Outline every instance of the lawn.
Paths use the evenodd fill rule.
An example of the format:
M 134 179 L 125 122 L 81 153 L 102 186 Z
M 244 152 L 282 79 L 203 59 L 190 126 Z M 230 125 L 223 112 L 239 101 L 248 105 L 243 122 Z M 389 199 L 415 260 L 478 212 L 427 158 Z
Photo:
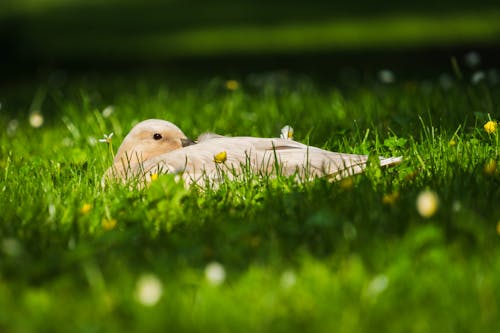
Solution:
M 195 80 L 159 73 L 153 76 L 66 76 L 64 72 L 54 72 L 36 84 L 12 85 L 0 95 L 0 204 L 0 332 L 122 332 L 193 331 L 426 332 L 497 332 L 500 301 L 500 213 L 499 136 L 495 121 L 499 118 L 500 88 L 495 70 L 470 69 L 461 59 L 442 71 L 450 74 L 419 79 L 404 79 L 385 71 L 354 84 L 325 82 L 300 73 L 286 72 L 253 73 L 234 77 L 205 77 Z M 236 182 L 226 182 L 216 189 L 186 188 L 171 175 L 163 175 L 146 188 L 135 190 L 121 183 L 102 188 L 101 178 L 123 138 L 136 122 L 150 117 L 171 120 L 193 138 L 207 130 L 226 135 L 278 136 L 282 125 L 293 125 L 296 140 L 335 151 L 386 156 L 404 156 L 404 163 L 386 170 L 372 164 L 364 174 L 335 183 L 322 179 L 302 184 L 285 177 L 260 179 L 252 174 Z M 427 198 L 429 206 L 418 209 L 417 201 Z M 111 142 L 98 141 L 113 132 Z

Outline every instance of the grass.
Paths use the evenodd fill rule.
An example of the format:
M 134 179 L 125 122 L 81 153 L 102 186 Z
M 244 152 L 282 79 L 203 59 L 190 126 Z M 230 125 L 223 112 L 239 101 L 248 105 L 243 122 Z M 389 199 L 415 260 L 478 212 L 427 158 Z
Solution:
M 323 84 L 307 77 L 281 73 L 255 74 L 239 78 L 237 89 L 228 91 L 224 78 L 183 82 L 174 78 L 77 79 L 51 80 L 36 87 L 14 87 L 1 96 L 0 219 L 0 326 L 1 332 L 236 331 L 350 331 L 419 332 L 496 331 L 500 304 L 499 173 L 497 168 L 499 144 L 498 131 L 488 134 L 482 126 L 490 119 L 499 119 L 500 88 L 489 80 L 468 84 L 469 73 L 463 69 L 451 82 L 435 79 L 384 84 L 373 80 L 348 88 Z M 372 165 L 365 174 L 333 184 L 322 179 L 300 184 L 289 178 L 262 179 L 249 175 L 238 182 L 224 183 L 219 189 L 186 189 L 167 174 L 140 191 L 119 184 L 103 189 L 99 182 L 121 140 L 136 121 L 153 117 L 171 120 L 192 137 L 206 130 L 231 135 L 277 136 L 283 124 L 293 125 L 297 140 L 336 151 L 404 157 L 402 165 L 383 171 Z M 435 191 L 439 199 L 438 211 L 426 219 L 415 209 L 418 196 L 425 190 Z M 29 117 L 38 111 L 45 118 L 41 128 L 30 127 Z M 104 134 L 114 133 L 111 144 L 97 142 Z
M 450 13 L 447 17 L 423 15 L 393 14 L 374 18 L 332 19 L 322 22 L 286 24 L 275 26 L 249 25 L 232 27 L 200 28 L 169 34 L 154 34 L 141 40 L 139 49 L 145 50 L 149 46 L 156 54 L 166 56 L 187 55 L 264 54 L 326 50 L 396 49 L 426 46 L 426 47 L 472 43 L 485 44 L 497 42 L 500 33 L 499 12 L 481 12 L 479 13 Z M 246 36 L 245 40 L 240 38 Z
M 57 63 L 84 65 L 97 61 L 105 65 L 138 63 L 145 64 L 162 63 L 167 59 L 180 61 L 188 58 L 197 59 L 256 55 L 269 57 L 292 54 L 312 54 L 320 52 L 359 52 L 414 50 L 419 48 L 438 49 L 468 45 L 487 48 L 498 44 L 500 36 L 500 10 L 496 1 L 484 0 L 475 3 L 446 0 L 438 3 L 428 0 L 417 3 L 403 3 L 399 1 L 387 1 L 382 4 L 363 0 L 350 2 L 298 1 L 253 2 L 220 0 L 211 2 L 193 1 L 190 7 L 180 0 L 162 1 L 115 1 L 47 0 L 43 1 L 22 0 L 18 1 L 3 1 L 0 5 L 0 28 L 7 32 L 0 40 L 5 47 L 5 56 L 9 64 L 5 69 L 10 69 L 14 63 L 21 67 L 27 63 L 35 67 Z

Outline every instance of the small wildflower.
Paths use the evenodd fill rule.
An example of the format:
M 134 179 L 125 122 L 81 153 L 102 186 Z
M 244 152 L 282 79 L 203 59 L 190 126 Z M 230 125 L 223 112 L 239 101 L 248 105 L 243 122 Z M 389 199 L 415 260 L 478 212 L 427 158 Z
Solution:
M 441 74 L 439 78 L 439 82 L 441 86 L 444 90 L 448 90 L 452 88 L 453 86 L 453 80 L 451 76 L 449 74 L 445 73 L 443 74 Z
M 108 118 L 113 114 L 114 110 L 114 106 L 110 106 L 112 105 L 108 106 L 102 111 L 102 115 L 104 118 Z
M 286 270 L 288 271 L 283 272 L 280 279 L 280 283 L 281 287 L 285 289 L 289 289 L 295 285 L 296 283 L 296 276 L 294 272 L 290 270 Z
M 353 177 L 349 177 L 341 180 L 339 184 L 341 188 L 345 190 L 349 190 L 354 186 L 354 182 L 352 178 Z
M 438 208 L 439 203 L 439 199 L 437 195 L 434 191 L 428 190 L 424 190 L 418 195 L 416 203 L 417 209 L 420 215 L 425 218 L 429 218 L 435 214 Z
M 90 211 L 92 209 L 92 205 L 88 203 L 84 203 L 80 210 L 80 213 L 83 215 L 87 215 Z
M 14 257 L 19 256 L 22 252 L 22 247 L 19 241 L 15 238 L 4 238 L 1 243 L 1 247 L 4 253 L 9 256 Z
M 62 139 L 62 145 L 66 147 L 71 147 L 73 145 L 73 141 L 68 137 L 66 137 Z
M 448 146 L 454 147 L 452 146 L 456 146 L 456 140 L 452 139 L 451 139 L 448 144 L 450 145 Z
M 152 175 L 151 173 L 151 181 L 156 181 L 158 178 L 158 174 L 157 173 L 153 173 Z
M 104 134 L 104 137 L 101 139 L 99 139 L 99 142 L 104 143 L 110 144 L 112 142 L 112 138 L 114 135 L 113 131 L 112 133 L 108 134 L 110 135 Z
M 206 266 L 205 271 L 205 277 L 209 283 L 215 286 L 222 284 L 224 282 L 226 275 L 225 269 L 224 268 L 220 263 L 216 262 L 211 262 Z
M 286 125 L 281 129 L 280 138 L 285 139 L 293 140 L 294 129 L 290 126 L 288 125 Z
M 7 135 L 10 136 L 14 136 L 17 131 L 18 127 L 19 127 L 19 123 L 17 119 L 12 119 L 14 120 L 10 120 L 7 126 Z
M 87 141 L 90 146 L 94 146 L 96 145 L 98 141 L 95 137 L 91 136 L 90 135 L 87 139 Z
M 30 125 L 34 128 L 39 128 L 43 125 L 44 121 L 44 118 L 40 111 L 35 111 L 30 114 L 29 121 Z
M 480 65 L 481 61 L 481 57 L 478 52 L 472 51 L 470 52 L 468 52 L 464 57 L 465 63 L 468 67 L 473 68 L 474 68 Z
M 102 226 L 104 230 L 109 231 L 115 228 L 117 224 L 117 223 L 116 219 L 110 218 L 106 218 L 102 220 Z
M 375 298 L 381 293 L 385 290 L 386 290 L 389 285 L 389 280 L 387 276 L 383 274 L 379 274 L 381 275 L 376 276 L 372 279 L 367 287 L 366 292 L 367 296 L 371 298 Z
M 248 241 L 249 245 L 253 247 L 257 247 L 259 246 L 261 242 L 261 238 L 257 236 L 252 236 L 254 237 L 250 237 Z
M 497 169 L 497 162 L 495 159 L 491 159 L 485 164 L 483 169 L 485 174 L 490 176 L 494 175 Z
M 420 173 L 416 170 L 414 170 L 410 172 L 405 176 L 404 180 L 405 179 L 407 181 L 411 181 L 415 179 L 418 175 Z
M 48 210 L 49 216 L 50 219 L 54 219 L 56 214 L 56 206 L 52 203 L 51 202 L 48 206 Z
M 382 202 L 386 205 L 388 205 L 393 206 L 399 198 L 399 192 L 396 191 L 396 192 L 385 194 L 382 199 Z
M 222 151 L 214 155 L 214 162 L 218 163 L 222 163 L 226 162 L 227 158 L 227 153 L 226 151 Z
M 500 221 L 498 221 L 496 227 L 497 234 L 500 235 Z
M 496 132 L 498 125 L 496 121 L 489 120 L 484 126 L 484 130 L 489 134 L 492 134 Z
M 471 77 L 471 83 L 475 85 L 479 84 L 482 81 L 486 79 L 486 75 L 485 72 L 481 71 L 477 71 L 473 73 Z
M 349 223 L 344 223 L 343 228 L 343 234 L 345 239 L 348 240 L 353 240 L 357 238 L 357 231 L 356 227 L 353 224 Z
M 457 200 L 453 202 L 452 209 L 455 212 L 459 212 L 462 208 L 462 203 L 461 205 L 460 201 Z
M 227 90 L 234 91 L 238 89 L 239 88 L 239 84 L 238 81 L 234 80 L 228 80 L 225 82 L 225 86 Z
M 68 241 L 68 249 L 73 250 L 75 249 L 76 245 L 76 241 L 74 237 L 71 237 Z
M 136 286 L 135 297 L 138 302 L 145 306 L 154 306 L 160 299 L 162 295 L 163 291 L 163 287 L 161 282 L 155 275 L 151 274 L 143 274 L 138 280 Z
M 391 70 L 385 69 L 379 71 L 378 75 L 379 81 L 385 84 L 395 83 L 395 77 L 394 73 Z

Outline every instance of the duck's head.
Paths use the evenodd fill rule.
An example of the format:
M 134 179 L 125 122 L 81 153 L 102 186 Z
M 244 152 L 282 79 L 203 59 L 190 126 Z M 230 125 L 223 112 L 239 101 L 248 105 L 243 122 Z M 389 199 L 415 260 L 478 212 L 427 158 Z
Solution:
M 136 124 L 124 139 L 115 157 L 114 164 L 119 163 L 142 162 L 149 159 L 168 152 L 185 147 L 194 143 L 175 125 L 168 121 L 157 119 L 149 119 Z

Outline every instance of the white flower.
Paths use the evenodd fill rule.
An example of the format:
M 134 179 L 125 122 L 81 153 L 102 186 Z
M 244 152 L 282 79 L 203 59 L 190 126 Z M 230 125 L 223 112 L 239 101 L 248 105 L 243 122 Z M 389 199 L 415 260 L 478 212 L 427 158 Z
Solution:
M 280 282 L 281 286 L 285 289 L 288 289 L 292 287 L 296 284 L 296 276 L 294 272 L 289 270 L 286 271 L 281 274 Z
M 378 77 L 381 83 L 388 84 L 393 83 L 395 80 L 395 75 L 391 70 L 385 69 L 379 70 Z
M 54 204 L 52 203 L 50 203 L 48 207 L 49 218 L 50 220 L 54 220 L 56 213 L 56 208 Z
M 19 126 L 19 123 L 17 119 L 12 119 L 14 120 L 10 120 L 7 126 L 7 135 L 10 136 L 14 136 Z
M 445 73 L 444 73 L 439 76 L 439 82 L 441 86 L 444 90 L 449 90 L 453 85 L 453 79 L 449 74 Z
M 366 295 L 372 298 L 376 298 L 379 294 L 386 290 L 389 284 L 389 280 L 387 276 L 382 274 L 378 275 L 372 279 L 367 287 L 366 291 Z
M 286 125 L 281 129 L 280 138 L 285 139 L 293 140 L 294 129 L 290 126 L 288 125 Z
M 114 134 L 112 131 L 112 133 L 108 134 L 110 135 L 104 134 L 104 137 L 101 139 L 99 139 L 99 142 L 104 143 L 108 143 L 109 145 L 112 141 L 112 138 Z
M 427 218 L 433 216 L 436 212 L 438 208 L 439 203 L 439 199 L 437 195 L 434 191 L 428 190 L 424 190 L 418 195 L 416 204 L 417 210 L 422 217 Z
M 477 67 L 481 62 L 481 58 L 479 54 L 477 52 L 471 51 L 464 56 L 465 63 L 468 67 L 473 68 Z
M 343 227 L 343 231 L 344 237 L 346 240 L 354 240 L 357 236 L 357 231 L 354 225 L 350 223 L 344 223 Z
M 475 85 L 479 83 L 484 80 L 485 80 L 486 76 L 485 72 L 481 71 L 476 71 L 472 74 L 471 79 L 471 83 Z
M 102 111 L 102 115 L 104 118 L 108 118 L 113 114 L 114 110 L 114 106 L 110 106 L 112 105 L 108 106 Z
M 62 145 L 68 147 L 72 146 L 73 142 L 71 139 L 72 138 L 66 137 L 64 139 L 63 137 L 62 144 Z
M 219 263 L 217 262 L 211 262 L 206 266 L 205 271 L 205 277 L 209 283 L 216 286 L 221 284 L 224 282 L 226 275 L 224 267 Z
M 44 122 L 44 118 L 40 111 L 35 111 L 31 113 L 29 119 L 30 125 L 34 128 L 38 128 L 42 126 Z
M 162 295 L 163 287 L 161 282 L 155 275 L 151 274 L 143 274 L 138 280 L 136 286 L 135 294 L 136 300 L 140 303 L 145 306 L 154 306 L 158 302 Z
M 87 140 L 89 144 L 89 145 L 94 146 L 95 146 L 98 140 L 94 137 L 93 136 L 89 136 L 87 139 Z

